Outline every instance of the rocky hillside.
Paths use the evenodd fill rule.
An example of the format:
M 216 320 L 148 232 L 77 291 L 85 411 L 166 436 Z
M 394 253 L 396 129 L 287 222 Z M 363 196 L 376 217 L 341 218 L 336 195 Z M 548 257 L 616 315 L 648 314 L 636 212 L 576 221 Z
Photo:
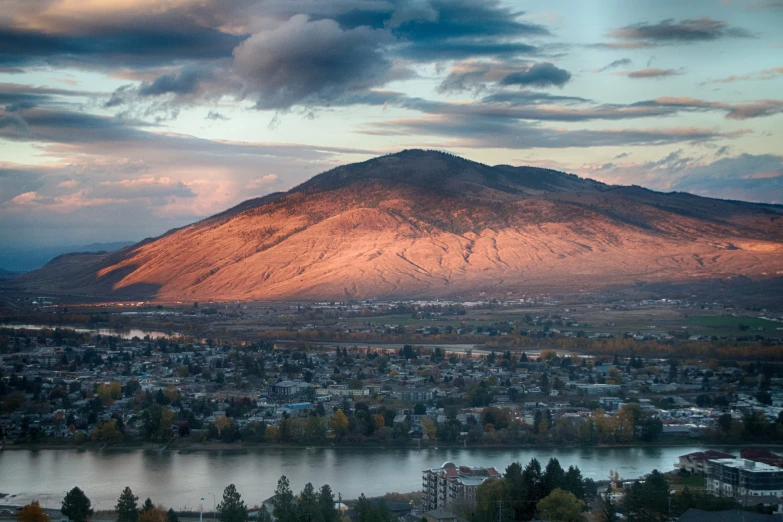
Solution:
M 342 167 L 323 173 L 286 193 L 275 194 L 247 202 L 211 218 L 109 254 L 77 254 L 61 256 L 39 270 L 21 277 L 18 283 L 30 290 L 79 294 L 197 300 L 252 300 L 441 297 L 511 296 L 544 291 L 576 293 L 638 283 L 677 282 L 742 276 L 755 280 L 783 276 L 783 207 L 716 200 L 680 193 L 664 194 L 636 187 L 611 186 L 555 171 L 529 167 L 487 166 L 442 153 L 412 150 Z

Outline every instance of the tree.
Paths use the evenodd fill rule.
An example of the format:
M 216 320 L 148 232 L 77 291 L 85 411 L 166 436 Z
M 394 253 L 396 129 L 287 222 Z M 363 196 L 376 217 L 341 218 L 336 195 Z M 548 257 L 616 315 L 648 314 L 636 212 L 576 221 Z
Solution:
M 611 495 L 611 488 L 607 488 L 607 490 L 601 495 L 598 514 L 598 522 L 618 522 L 617 510 Z
M 33 501 L 33 502 L 21 508 L 17 515 L 17 522 L 49 522 L 49 517 L 45 510 L 40 505 L 38 501 Z
M 342 437 L 347 431 L 349 424 L 349 420 L 345 414 L 342 409 L 338 409 L 332 416 L 329 422 L 329 426 L 338 438 Z
M 218 512 L 218 518 L 220 522 L 246 522 L 248 518 L 247 508 L 245 504 L 241 499 L 241 495 L 238 493 L 234 484 L 229 484 L 224 491 L 222 501 L 217 505 L 216 509 Z
M 167 522 L 179 522 L 179 520 L 178 516 L 171 507 L 167 513 Z
M 140 513 L 138 518 L 138 522 L 167 522 L 167 513 L 162 507 L 158 506 L 150 509 L 146 509 Z
M 272 513 L 279 522 L 297 522 L 296 504 L 295 499 L 288 480 L 286 476 L 281 476 L 278 482 L 276 490 L 272 500 L 274 508 Z
M 75 487 L 67 493 L 62 502 L 61 512 L 74 522 L 86 522 L 89 517 L 94 513 L 89 499 L 80 488 Z
M 578 499 L 571 493 L 557 488 L 535 505 L 538 511 L 543 519 L 555 520 L 565 522 L 582 522 L 587 521 L 582 512 L 585 503 Z
M 147 498 L 144 503 L 141 509 L 142 512 L 150 511 L 154 509 L 155 507 L 153 503 L 150 498 Z
M 325 484 L 319 492 L 318 499 L 318 504 L 320 508 L 322 522 L 338 522 L 340 518 L 339 513 L 335 507 L 334 495 L 329 485 Z
M 138 505 L 137 506 L 138 497 L 133 494 L 131 488 L 126 486 L 121 494 L 115 507 L 118 514 L 117 518 L 117 522 L 137 522 L 139 514 Z
M 436 439 L 437 435 L 437 424 L 431 419 L 427 417 L 422 417 L 422 426 L 424 434 L 430 439 Z

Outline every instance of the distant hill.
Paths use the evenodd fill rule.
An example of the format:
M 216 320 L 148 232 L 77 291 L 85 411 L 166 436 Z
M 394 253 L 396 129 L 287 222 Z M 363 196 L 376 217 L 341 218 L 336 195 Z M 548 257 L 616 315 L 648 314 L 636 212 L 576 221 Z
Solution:
M 292 190 L 245 202 L 216 216 L 108 254 L 67 254 L 18 279 L 27 289 L 39 291 L 199 300 L 319 299 L 508 296 L 537 292 L 581 293 L 632 285 L 683 284 L 740 277 L 754 282 L 783 276 L 783 207 L 704 198 L 684 193 L 661 193 L 633 186 L 612 186 L 553 170 L 502 165 L 492 167 L 439 152 L 409 150 L 324 172 Z
M 111 242 L 109 243 L 93 243 L 88 245 L 74 246 L 65 246 L 45 247 L 25 249 L 5 249 L 0 252 L 0 270 L 17 273 L 26 272 L 40 268 L 54 258 L 65 253 L 76 252 L 90 252 L 113 251 L 124 247 L 133 244 L 132 242 Z

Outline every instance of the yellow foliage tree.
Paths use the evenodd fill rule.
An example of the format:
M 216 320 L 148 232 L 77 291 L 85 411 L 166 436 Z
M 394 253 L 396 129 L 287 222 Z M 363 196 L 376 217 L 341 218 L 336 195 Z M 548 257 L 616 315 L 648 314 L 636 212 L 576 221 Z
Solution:
M 277 442 L 279 438 L 279 430 L 275 427 L 270 425 L 266 429 L 264 435 L 264 439 L 268 442 Z
M 35 501 L 21 508 L 17 515 L 17 522 L 49 522 L 49 517 L 45 510 L 40 505 L 38 501 Z
M 332 415 L 329 421 L 329 428 L 339 437 L 343 436 L 347 431 L 349 425 L 349 421 L 343 410 L 339 409 Z
M 167 522 L 167 513 L 162 506 L 157 506 L 152 509 L 146 510 L 140 512 L 138 517 L 137 522 Z

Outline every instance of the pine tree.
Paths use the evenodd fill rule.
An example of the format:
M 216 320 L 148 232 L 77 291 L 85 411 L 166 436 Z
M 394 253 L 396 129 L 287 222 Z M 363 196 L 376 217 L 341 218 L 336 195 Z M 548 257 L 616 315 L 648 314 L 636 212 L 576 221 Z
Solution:
M 120 496 L 116 505 L 116 510 L 118 514 L 117 522 L 137 522 L 139 512 L 137 504 L 138 497 L 133 494 L 130 488 L 126 486 Z
M 170 508 L 167 513 L 167 522 L 179 522 L 179 520 L 178 515 L 174 512 L 173 508 Z
M 155 507 L 153 503 L 150 498 L 147 498 L 144 503 L 141 510 L 143 512 L 150 511 L 154 509 Z
M 321 489 L 318 496 L 318 502 L 320 509 L 323 522 L 338 522 L 340 518 L 339 513 L 335 507 L 335 501 L 334 496 L 330 487 L 328 484 L 324 484 Z
M 67 493 L 63 500 L 61 512 L 74 522 L 86 522 L 89 517 L 94 513 L 91 507 L 91 502 L 81 489 L 75 487 Z
M 217 508 L 219 522 L 247 522 L 248 516 L 247 508 L 245 504 L 241 499 L 241 495 L 238 493 L 234 484 L 231 484 L 224 489 L 222 502 L 218 504 Z
M 618 522 L 617 510 L 615 505 L 611 496 L 611 488 L 607 488 L 601 497 L 600 502 L 600 510 L 601 522 Z
M 297 522 L 297 517 L 295 499 L 288 480 L 286 476 L 281 476 L 278 483 L 272 502 L 274 506 L 273 515 L 280 522 Z

